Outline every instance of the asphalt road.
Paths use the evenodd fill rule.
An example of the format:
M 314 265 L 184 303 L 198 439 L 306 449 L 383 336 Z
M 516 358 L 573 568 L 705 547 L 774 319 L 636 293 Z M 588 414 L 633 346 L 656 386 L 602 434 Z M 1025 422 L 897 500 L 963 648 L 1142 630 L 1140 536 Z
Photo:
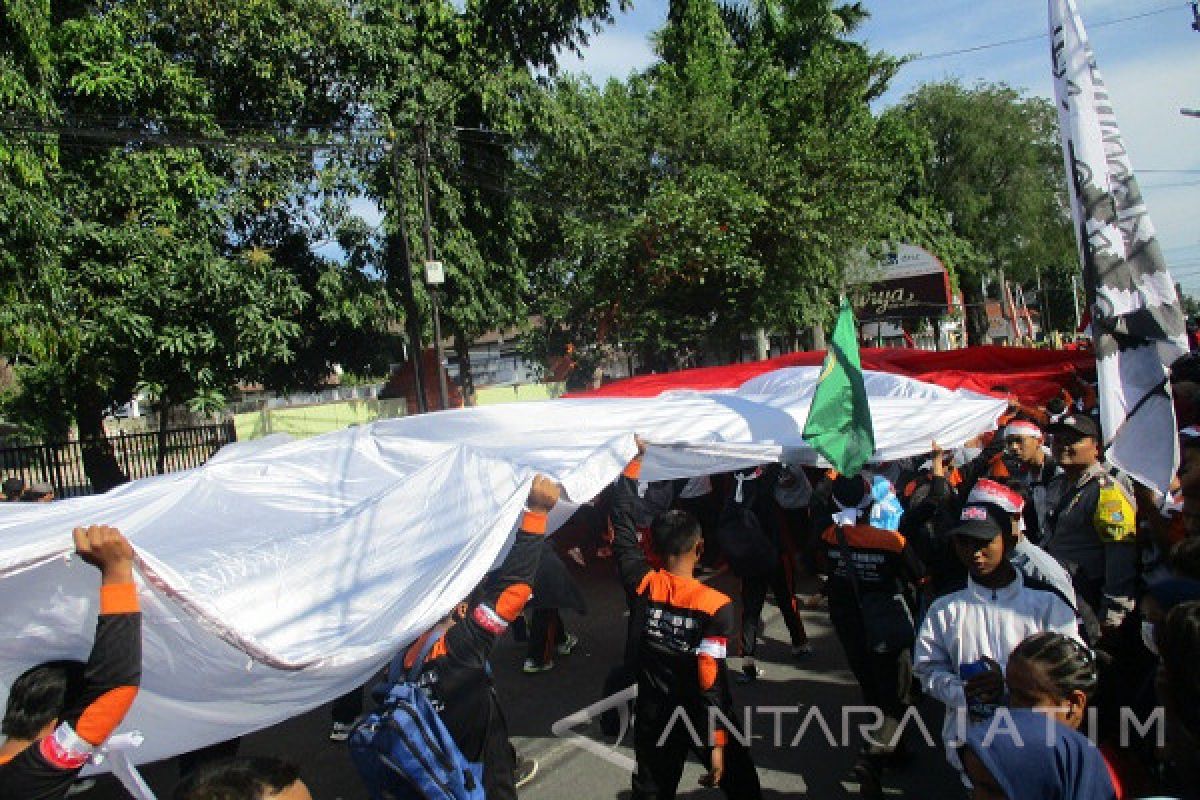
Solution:
M 579 647 L 550 671 L 532 676 L 520 672 L 525 647 L 508 637 L 497 646 L 493 658 L 494 673 L 515 746 L 522 755 L 538 759 L 540 767 L 535 780 L 521 791 L 522 800 L 585 800 L 629 797 L 630 773 L 611 754 L 632 758 L 631 749 L 604 739 L 595 723 L 573 729 L 601 744 L 605 758 L 551 732 L 554 723 L 600 700 L 604 678 L 621 653 L 625 623 L 624 599 L 616 581 L 613 561 L 591 561 L 586 568 L 571 567 L 590 606 L 588 615 L 565 614 L 567 628 L 580 637 Z M 856 725 L 870 718 L 852 712 L 844 726 L 843 711 L 862 702 L 824 611 L 806 611 L 803 618 L 816 652 L 798 661 L 791 658 L 786 632 L 775 606 L 768 604 L 764 639 L 757 656 L 767 675 L 754 684 L 734 687 L 737 704 L 750 707 L 753 754 L 767 798 L 838 798 L 858 796 L 858 787 L 849 776 L 859 742 Z M 342 744 L 328 741 L 329 713 L 327 706 L 244 738 L 239 752 L 245 755 L 273 754 L 297 762 L 316 800 L 366 800 Z M 923 735 L 914 724 L 916 747 L 908 764 L 884 776 L 885 795 L 890 798 L 956 798 L 965 797 L 939 746 L 922 744 Z M 173 760 L 145 766 L 142 773 L 162 800 L 170 797 L 179 771 Z M 720 791 L 700 788 L 701 766 L 690 763 L 681 782 L 681 796 L 700 800 L 722 797 Z M 111 777 L 103 777 L 93 790 L 76 796 L 82 800 L 117 800 L 127 796 Z M 927 703 L 921 706 L 922 718 L 935 743 L 940 729 L 940 711 Z M 736 597 L 737 581 L 727 574 L 710 578 L 710 584 Z

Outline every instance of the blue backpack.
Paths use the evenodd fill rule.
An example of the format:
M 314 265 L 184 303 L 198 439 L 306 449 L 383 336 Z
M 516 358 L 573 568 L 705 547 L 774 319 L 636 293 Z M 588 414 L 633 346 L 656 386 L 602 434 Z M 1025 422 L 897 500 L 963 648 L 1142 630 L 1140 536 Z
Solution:
M 387 682 L 376 689 L 376 693 L 384 695 L 380 707 L 358 722 L 349 739 L 351 757 L 373 800 L 485 800 L 482 764 L 468 762 L 451 736 L 426 694 L 417 684 L 429 652 L 445 630 L 440 628 L 428 637 L 411 668 L 404 672 L 404 653 L 397 654 L 390 667 Z

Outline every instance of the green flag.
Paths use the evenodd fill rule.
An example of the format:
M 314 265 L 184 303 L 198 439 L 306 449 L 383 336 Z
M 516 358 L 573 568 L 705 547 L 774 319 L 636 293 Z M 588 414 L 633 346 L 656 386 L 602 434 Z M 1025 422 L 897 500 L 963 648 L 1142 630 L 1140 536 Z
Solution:
M 855 319 L 849 301 L 843 298 L 837 322 L 803 431 L 803 438 L 815 449 L 841 474 L 856 475 L 874 452 L 875 446 L 873 427 L 861 366 Z

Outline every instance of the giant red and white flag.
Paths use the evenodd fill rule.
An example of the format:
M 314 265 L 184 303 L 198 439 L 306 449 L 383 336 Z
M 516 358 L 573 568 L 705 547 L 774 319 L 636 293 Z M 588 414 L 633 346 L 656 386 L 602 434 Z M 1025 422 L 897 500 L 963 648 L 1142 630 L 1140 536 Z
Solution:
M 1088 295 L 1097 362 L 1101 424 L 1110 462 L 1143 483 L 1165 492 L 1178 466 L 1178 442 L 1168 382 L 1168 367 L 1188 350 L 1180 302 L 1148 214 L 1117 122 L 1109 93 L 1099 70 L 1074 0 L 1049 0 L 1049 19 L 1055 87 L 1062 142 L 1071 189 L 1072 208 Z

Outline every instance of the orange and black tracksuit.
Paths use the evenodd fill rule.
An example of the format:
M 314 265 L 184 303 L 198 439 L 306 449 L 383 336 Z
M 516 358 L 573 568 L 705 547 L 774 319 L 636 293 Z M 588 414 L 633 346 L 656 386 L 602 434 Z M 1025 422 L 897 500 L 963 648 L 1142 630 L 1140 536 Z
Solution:
M 724 659 L 737 622 L 730 598 L 694 579 L 650 568 L 638 543 L 635 516 L 637 509 L 637 480 L 642 463 L 636 458 L 617 482 L 611 511 L 615 552 L 620 576 L 631 607 L 632 667 L 637 675 L 638 691 L 635 718 L 635 748 L 637 767 L 633 780 L 633 800 L 670 800 L 675 797 L 687 753 L 692 750 L 707 766 L 712 745 L 724 746 L 725 770 L 720 786 L 729 798 L 759 798 L 762 790 L 749 752 L 727 728 L 734 715 Z
M 479 600 L 458 623 L 447 629 L 435 628 L 418 639 L 405 653 L 404 667 L 411 668 L 428 637 L 444 630 L 430 651 L 417 683 L 426 693 L 461 752 L 471 762 L 482 763 L 485 794 L 491 800 L 509 800 L 516 797 L 514 782 L 515 755 L 509 741 L 506 722 L 497 698 L 488 663 L 492 648 L 508 627 L 522 612 L 532 593 L 532 585 L 538 568 L 548 514 L 526 510 L 513 545 L 503 563 L 488 579 Z
M 53 733 L 35 742 L 0 766 L 0 798 L 20 798 L 24 800 L 56 800 L 63 798 L 96 747 L 104 743 L 126 715 L 137 693 L 141 675 L 141 619 L 136 586 L 129 583 L 102 585 L 100 591 L 100 607 L 92 650 L 84 669 L 84 685 L 78 697 L 70 697 Z
M 924 567 L 903 534 L 860 524 L 842 527 L 853 565 L 846 565 L 836 526 L 831 525 L 822 535 L 823 554 L 829 576 L 827 588 L 831 621 L 851 669 L 862 690 L 865 704 L 879 709 L 884 715 L 884 727 L 872 737 L 879 743 L 889 743 L 908 707 L 911 676 L 911 647 L 895 652 L 883 652 L 869 647 L 861 605 L 846 567 L 854 568 L 861 594 L 878 592 L 893 596 L 923 577 Z M 865 749 L 868 755 L 881 756 L 891 752 L 891 748 L 869 743 Z

